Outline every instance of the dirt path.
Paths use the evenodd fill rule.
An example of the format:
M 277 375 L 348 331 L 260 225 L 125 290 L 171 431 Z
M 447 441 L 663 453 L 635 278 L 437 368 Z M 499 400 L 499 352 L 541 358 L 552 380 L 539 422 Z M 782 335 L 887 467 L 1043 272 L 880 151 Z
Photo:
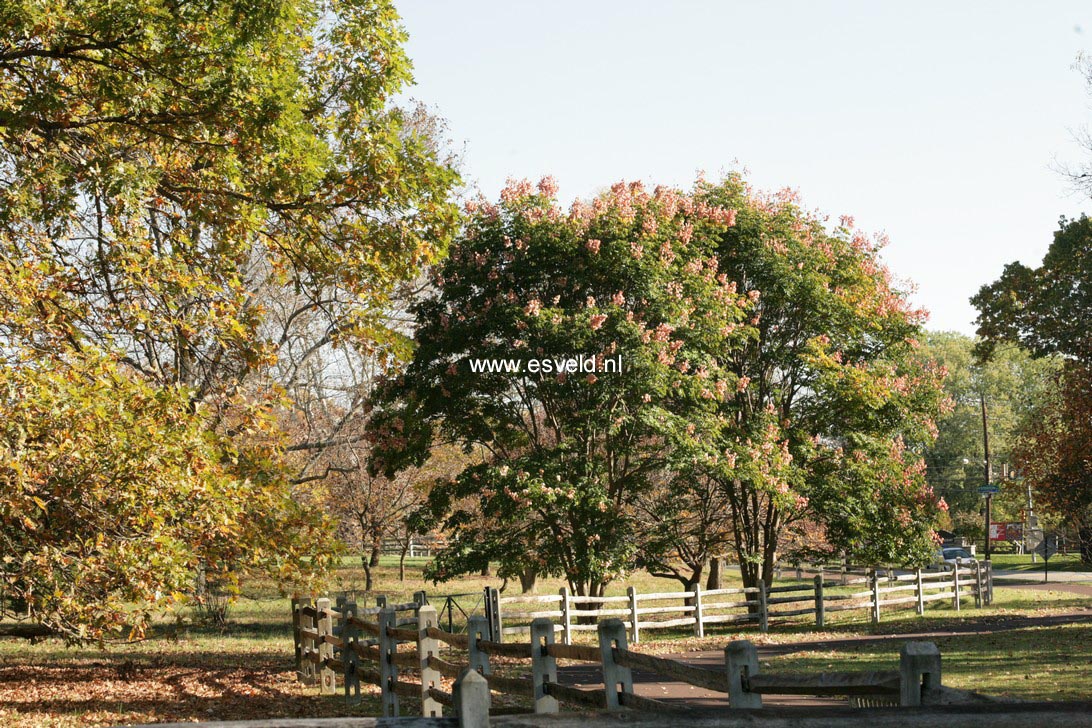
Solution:
M 762 645 L 758 647 L 759 660 L 797 652 L 834 649 L 847 646 L 890 641 L 921 640 L 973 634 L 987 634 L 1041 626 L 1051 626 L 1092 621 L 1092 609 L 1062 614 L 1037 617 L 991 617 L 954 625 L 945 630 L 877 635 L 862 635 L 833 639 L 822 639 L 790 643 Z M 676 681 L 665 681 L 657 674 L 633 670 L 634 689 L 637 694 L 669 703 L 681 703 L 703 707 L 728 707 L 727 694 L 707 690 Z M 559 682 L 582 687 L 596 687 L 602 684 L 601 670 L 593 664 L 560 667 L 558 671 Z M 722 650 L 708 650 L 666 656 L 688 664 L 716 671 L 724 670 L 724 655 Z M 763 700 L 764 704 L 785 706 L 796 705 L 847 705 L 847 700 L 804 696 L 774 696 Z

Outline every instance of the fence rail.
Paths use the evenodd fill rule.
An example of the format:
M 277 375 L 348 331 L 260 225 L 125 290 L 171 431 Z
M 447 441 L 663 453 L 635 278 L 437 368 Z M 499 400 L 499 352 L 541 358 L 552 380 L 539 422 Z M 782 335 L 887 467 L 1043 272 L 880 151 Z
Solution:
M 970 567 L 955 566 L 944 571 L 873 569 L 840 566 L 836 573 L 821 565 L 815 577 L 804 583 L 758 588 L 733 588 L 705 590 L 698 585 L 691 591 L 641 593 L 629 586 L 626 596 L 601 597 L 573 595 L 564 587 L 555 595 L 501 596 L 494 588 L 487 588 L 483 601 L 491 637 L 498 642 L 509 636 L 527 634 L 534 619 L 550 619 L 563 642 L 570 645 L 576 632 L 597 630 L 596 623 L 605 618 L 621 618 L 633 642 L 638 644 L 643 630 L 691 627 L 696 637 L 704 637 L 708 625 L 731 623 L 754 623 L 765 633 L 771 620 L 811 617 L 817 627 L 824 627 L 827 613 L 867 609 L 875 624 L 889 608 L 913 607 L 923 615 L 926 603 L 949 599 L 957 612 L 969 598 L 979 607 L 992 601 L 992 570 L 987 562 L 976 562 Z M 849 588 L 864 585 L 866 589 L 854 591 Z
M 502 643 L 487 639 L 487 622 L 482 616 L 472 616 L 465 636 L 439 630 L 437 609 L 427 604 L 391 605 L 380 609 L 373 624 L 363 619 L 369 611 L 345 600 L 332 607 L 329 599 L 309 600 L 292 600 L 300 680 L 317 680 L 323 693 L 334 693 L 339 675 L 348 701 L 359 702 L 362 681 L 379 685 L 384 717 L 400 714 L 399 698 L 419 699 L 423 717 L 441 717 L 445 707 L 455 707 L 462 725 L 488 725 L 491 691 L 531 699 L 534 713 L 558 713 L 562 704 L 594 709 L 676 712 L 681 709 L 634 693 L 632 670 L 643 670 L 704 689 L 728 694 L 730 708 L 761 708 L 763 694 L 846 695 L 856 705 L 922 705 L 928 690 L 940 690 L 940 654 L 932 643 L 907 643 L 900 654 L 899 671 L 844 672 L 815 675 L 760 673 L 755 646 L 746 640 L 732 641 L 725 649 L 725 670 L 708 670 L 671 659 L 630 651 L 624 622 L 614 617 L 597 624 L 598 645 L 572 645 L 556 642 L 555 625 L 545 617 L 532 621 L 529 642 Z M 578 688 L 558 683 L 557 659 L 597 663 L 602 669 L 602 688 Z M 530 660 L 530 673 L 517 676 L 495 674 L 490 657 Z M 401 627 L 400 611 L 415 611 L 414 629 Z M 460 654 L 440 657 L 441 645 Z M 443 680 L 455 678 L 450 692 Z M 363 636 L 376 633 L 378 642 Z

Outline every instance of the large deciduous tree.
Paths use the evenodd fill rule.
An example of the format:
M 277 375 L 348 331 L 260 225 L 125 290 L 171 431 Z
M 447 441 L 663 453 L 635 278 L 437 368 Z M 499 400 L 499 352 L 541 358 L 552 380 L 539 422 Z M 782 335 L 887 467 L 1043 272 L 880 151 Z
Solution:
M 717 249 L 719 268 L 753 302 L 743 346 L 726 354 L 725 366 L 741 384 L 719 403 L 719 417 L 703 442 L 705 470 L 720 485 L 729 502 L 738 557 L 746 586 L 772 580 L 781 534 L 787 525 L 804 520 L 825 525 L 826 540 L 866 563 L 921 563 L 930 558 L 938 500 L 923 483 L 920 450 L 930 438 L 942 400 L 939 371 L 913 357 L 924 317 L 897 287 L 878 255 L 882 243 L 855 230 L 847 217 L 831 232 L 821 220 L 801 209 L 793 193 L 757 194 L 735 174 L 717 185 L 704 185 L 699 197 L 710 204 L 738 210 L 736 225 L 721 234 Z
M 1086 560 L 1092 560 L 1092 527 L 1087 509 L 1088 494 L 1092 484 L 1086 455 L 1092 448 L 1092 430 L 1089 426 L 1088 394 L 1092 369 L 1092 297 L 1092 220 L 1084 216 L 1075 220 L 1063 219 L 1039 268 L 1029 268 L 1019 263 L 1008 264 L 998 280 L 981 288 L 971 302 L 979 309 L 978 332 L 982 340 L 977 352 L 984 358 L 993 357 L 999 344 L 1019 344 L 1036 357 L 1056 357 L 1062 359 L 1062 371 L 1056 379 L 1051 393 L 1026 421 L 1015 458 L 1016 467 L 1033 483 L 1041 502 L 1052 508 L 1055 516 L 1077 528 Z
M 502 192 L 500 204 L 473 203 L 465 232 L 436 274 L 437 291 L 418 306 L 417 350 L 412 364 L 382 391 L 372 423 L 377 441 L 376 466 L 392 471 L 422 462 L 437 439 L 483 452 L 483 459 L 434 489 L 419 521 L 443 525 L 450 543 L 434 562 L 432 574 L 440 579 L 477 570 L 488 561 L 500 562 L 500 576 L 560 573 L 578 595 L 600 595 L 608 582 L 634 567 L 644 536 L 639 505 L 677 456 L 673 445 L 700 437 L 702 418 L 713 414 L 715 401 L 739 385 L 713 355 L 739 344 L 740 326 L 752 302 L 718 271 L 713 248 L 716 234 L 730 226 L 734 212 L 670 189 L 618 184 L 589 203 L 577 202 L 568 213 L 557 208 L 553 181 L 545 178 L 536 191 L 528 182 L 512 183 Z M 567 362 L 577 356 L 592 362 L 620 362 L 620 371 L 570 369 Z
M 180 399 L 216 444 L 225 500 L 238 488 L 256 488 L 255 504 L 267 503 L 267 548 L 290 556 L 291 527 L 277 519 L 289 502 L 291 481 L 312 482 L 323 449 L 347 439 L 339 428 L 356 420 L 363 398 L 353 374 L 368 357 L 396 355 L 405 343 L 388 323 L 391 290 L 443 252 L 457 213 L 447 198 L 456 176 L 439 148 L 435 121 L 420 111 L 401 110 L 390 101 L 411 79 L 397 15 L 387 0 L 257 0 L 249 3 L 67 0 L 17 1 L 0 5 L 0 350 L 6 379 L 25 387 L 48 383 L 59 365 L 107 409 L 114 394 L 124 412 L 128 389 L 97 389 L 91 373 L 103 359 L 138 392 L 143 386 Z M 136 467 L 111 480 L 118 500 L 142 489 Z M 68 499 L 100 507 L 104 502 L 79 490 L 88 480 L 64 481 Z M 47 468 L 20 486 L 60 493 Z M 4 419 L 18 414 L 22 395 L 18 391 L 4 400 Z M 88 523 L 109 521 L 107 510 L 88 518 Z M 6 526 L 34 513 L 12 513 Z M 146 432 L 150 444 L 164 435 Z

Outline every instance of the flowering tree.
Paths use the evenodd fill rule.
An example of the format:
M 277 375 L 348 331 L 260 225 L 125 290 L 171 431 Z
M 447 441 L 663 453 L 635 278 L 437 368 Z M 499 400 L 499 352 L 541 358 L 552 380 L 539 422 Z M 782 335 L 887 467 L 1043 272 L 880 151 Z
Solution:
M 714 425 L 693 456 L 724 491 L 733 518 L 735 546 L 747 587 L 771 579 L 783 528 L 802 518 L 825 526 L 825 540 L 867 562 L 924 562 L 931 555 L 934 518 L 943 505 L 924 484 L 919 450 L 935 431 L 933 419 L 942 405 L 941 371 L 913 356 L 924 313 L 912 310 L 879 259 L 880 242 L 855 231 L 849 217 L 829 232 L 818 218 L 801 210 L 793 193 L 757 195 L 735 174 L 717 185 L 702 185 L 698 198 L 708 204 L 737 210 L 736 225 L 720 234 L 717 251 L 719 268 L 750 302 L 742 347 L 726 354 L 725 366 L 739 384 L 720 403 Z
M 546 178 L 535 189 L 527 182 L 509 184 L 497 205 L 479 201 L 470 205 L 466 230 L 436 274 L 436 293 L 417 306 L 416 356 L 406 371 L 382 388 L 371 425 L 376 441 L 375 465 L 390 473 L 425 461 L 435 441 L 449 441 L 482 453 L 482 459 L 431 491 L 427 510 L 419 514 L 422 528 L 439 523 L 450 533 L 450 544 L 433 563 L 432 576 L 441 579 L 477 570 L 488 561 L 500 562 L 500 575 L 562 573 L 578 595 L 600 595 L 607 583 L 633 567 L 643 544 L 638 503 L 681 453 L 694 451 L 719 398 L 738 389 L 739 380 L 723 368 L 717 354 L 741 344 L 741 323 L 753 303 L 719 272 L 713 245 L 734 220 L 732 208 L 701 201 L 675 190 L 618 184 L 590 203 L 577 202 L 567 213 L 557 207 L 553 180 Z M 600 366 L 594 371 L 575 371 L 569 360 L 583 356 Z M 475 361 L 509 362 L 508 371 L 480 371 Z M 607 371 L 604 362 L 620 362 L 622 371 Z

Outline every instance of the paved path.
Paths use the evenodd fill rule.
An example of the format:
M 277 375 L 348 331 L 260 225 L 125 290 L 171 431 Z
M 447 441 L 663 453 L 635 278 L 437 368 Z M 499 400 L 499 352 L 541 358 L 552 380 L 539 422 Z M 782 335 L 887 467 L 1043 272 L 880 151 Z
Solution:
M 1032 627 L 1092 622 L 1092 609 L 1061 614 L 1036 617 L 1015 616 L 987 617 L 955 625 L 947 630 L 879 635 L 862 635 L 833 639 L 821 639 L 799 642 L 762 645 L 758 647 L 759 660 L 797 652 L 834 649 L 848 646 L 891 641 L 926 640 L 970 634 L 988 634 Z M 669 703 L 682 703 L 695 706 L 724 708 L 728 706 L 727 694 L 707 690 L 676 681 L 665 681 L 657 674 L 633 670 L 634 689 L 637 694 Z M 582 687 L 597 687 L 602 685 L 601 669 L 593 664 L 580 664 L 558 668 L 559 682 Z M 710 650 L 671 655 L 666 656 L 686 663 L 716 671 L 724 670 L 724 655 L 722 650 Z M 764 699 L 764 704 L 785 706 L 794 705 L 847 705 L 847 700 L 806 696 L 772 696 Z

